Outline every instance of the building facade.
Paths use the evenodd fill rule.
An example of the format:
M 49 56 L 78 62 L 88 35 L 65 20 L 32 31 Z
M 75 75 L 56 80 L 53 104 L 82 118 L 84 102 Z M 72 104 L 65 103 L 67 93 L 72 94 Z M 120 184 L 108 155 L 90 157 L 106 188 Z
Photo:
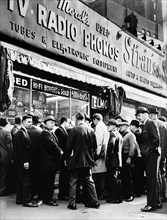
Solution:
M 49 1 L 35 0 L 17 1 L 8 0 L 4 1 L 0 1 L 0 41 L 1 47 L 6 51 L 9 68 L 8 73 L 11 77 L 11 86 L 13 78 L 14 87 L 12 101 L 10 107 L 0 114 L 9 118 L 11 124 L 17 114 L 21 116 L 27 113 L 32 113 L 42 118 L 45 114 L 49 113 L 59 120 L 61 117 L 66 116 L 73 120 L 76 113 L 80 111 L 90 116 L 97 111 L 102 114 L 107 121 L 109 117 L 114 117 L 113 102 L 113 98 L 117 99 L 119 88 L 124 91 L 123 104 L 120 114 L 129 121 L 134 118 L 136 108 L 140 105 L 148 107 L 153 106 L 157 107 L 160 113 L 166 116 L 166 97 L 167 93 L 166 82 L 166 76 L 163 68 L 164 62 L 164 55 L 150 47 L 129 33 L 125 31 L 120 32 L 120 26 L 110 21 L 80 1 L 56 0 Z

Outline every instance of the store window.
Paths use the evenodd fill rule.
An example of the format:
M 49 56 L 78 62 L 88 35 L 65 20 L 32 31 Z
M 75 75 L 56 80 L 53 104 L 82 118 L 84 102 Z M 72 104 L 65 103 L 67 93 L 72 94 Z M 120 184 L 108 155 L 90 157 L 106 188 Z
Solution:
M 86 92 L 84 92 L 76 90 L 71 90 L 71 117 L 72 121 L 76 122 L 75 121 L 75 115 L 79 112 L 81 112 L 87 115 L 89 115 L 89 94 Z
M 14 123 L 14 118 L 17 116 L 22 116 L 29 112 L 30 100 L 30 79 L 26 77 L 18 76 L 20 75 L 15 75 L 14 78 L 14 85 L 13 98 L 10 107 L 4 113 L 4 114 L 8 119 L 8 120 L 12 126 Z
M 70 116 L 70 110 L 69 112 L 70 106 L 70 90 L 67 88 L 61 87 L 56 85 L 34 80 L 32 82 L 32 108 L 31 112 L 35 115 L 40 116 L 38 117 L 42 118 L 47 114 L 52 114 L 59 121 L 61 117 L 65 116 L 69 118 Z

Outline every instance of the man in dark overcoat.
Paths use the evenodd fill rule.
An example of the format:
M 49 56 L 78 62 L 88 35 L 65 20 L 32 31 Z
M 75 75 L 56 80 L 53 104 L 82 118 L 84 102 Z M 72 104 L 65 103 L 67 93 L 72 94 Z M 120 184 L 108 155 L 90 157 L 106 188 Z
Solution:
M 12 138 L 10 132 L 6 130 L 5 131 L 5 127 L 8 123 L 6 118 L 0 118 L 0 196 L 4 196 L 9 193 L 7 188 L 9 167 L 10 165 L 13 148 L 12 142 Z
M 61 155 L 63 154 L 63 151 L 59 148 L 58 144 L 58 140 L 54 132 L 55 120 L 53 116 L 51 115 L 47 115 L 44 119 L 45 127 L 42 132 L 40 138 L 40 150 L 41 160 L 42 180 L 42 199 L 44 204 L 52 206 L 58 206 L 58 204 L 54 198 L 54 185 L 56 172 L 57 172 L 59 168 Z
M 40 150 L 40 137 L 42 130 L 43 129 L 39 126 L 40 124 L 40 120 L 38 116 L 32 116 L 32 121 L 33 123 L 31 127 L 28 131 L 31 141 L 31 152 L 32 154 L 31 159 L 30 163 L 31 162 L 30 166 L 31 172 L 32 190 L 32 196 L 33 200 L 35 198 L 39 200 L 40 198 L 41 200 L 41 195 L 42 191 L 41 186 L 41 175 L 40 158 L 39 154 Z
M 84 114 L 80 113 L 77 113 L 76 118 L 76 126 L 75 126 L 70 130 L 67 141 L 67 165 L 70 172 L 70 182 L 69 203 L 68 208 L 71 209 L 75 210 L 77 209 L 76 202 L 76 194 L 77 182 L 80 176 L 82 178 L 84 189 L 87 193 L 87 204 L 85 204 L 86 207 L 99 208 L 100 206 L 98 200 L 94 182 L 92 178 L 91 169 L 95 162 L 94 159 L 94 154 L 97 148 L 97 146 L 95 134 L 93 130 L 84 122 L 85 118 Z
M 107 150 L 106 163 L 107 171 L 108 189 L 109 193 L 109 197 L 107 200 L 108 203 L 121 203 L 122 201 L 122 190 L 121 185 L 120 170 L 122 166 L 122 151 L 123 139 L 121 135 L 118 130 L 118 122 L 114 119 L 110 119 L 108 122 L 107 127 L 110 135 Z
M 157 124 L 152 120 L 149 119 L 148 114 L 148 110 L 144 107 L 139 107 L 136 112 L 136 116 L 137 118 L 142 124 L 141 143 L 140 147 L 142 156 L 145 161 L 145 165 L 147 181 L 147 187 L 146 185 L 147 195 L 147 203 L 145 207 L 141 209 L 144 212 L 149 212 L 159 208 L 159 205 L 160 201 L 158 201 L 158 172 L 160 161 L 160 137 Z
M 69 172 L 66 163 L 65 159 L 66 151 L 66 146 L 68 135 L 68 134 L 67 130 L 69 129 L 69 125 L 68 118 L 66 117 L 62 117 L 60 121 L 60 124 L 59 128 L 56 129 L 55 133 L 58 139 L 59 143 L 59 147 L 62 149 L 63 153 L 60 165 L 59 183 L 59 191 L 58 198 L 61 200 L 66 200 L 68 199 L 69 191 Z

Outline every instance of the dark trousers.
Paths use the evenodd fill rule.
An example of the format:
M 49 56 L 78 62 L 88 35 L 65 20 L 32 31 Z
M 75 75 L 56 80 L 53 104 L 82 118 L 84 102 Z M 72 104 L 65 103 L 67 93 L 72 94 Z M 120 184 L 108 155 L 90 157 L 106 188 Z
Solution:
M 92 177 L 90 168 L 76 168 L 78 169 L 74 169 L 70 170 L 70 183 L 69 200 L 69 204 L 72 205 L 76 204 L 76 192 L 78 179 L 81 177 L 82 179 L 83 184 L 86 192 L 87 192 L 87 201 L 89 201 L 89 203 L 94 203 L 98 202 L 98 198 L 97 197 L 95 185 L 93 180 Z
M 31 170 L 31 180 L 32 188 L 31 186 L 32 190 L 32 199 L 34 196 L 38 196 L 38 199 L 41 199 L 42 195 L 42 189 L 41 185 L 42 181 L 42 172 L 39 167 L 37 170 L 37 167 L 32 167 Z
M 0 163 L 0 195 L 5 195 L 7 192 L 8 175 L 9 167 L 9 163 Z
M 157 152 L 150 152 L 149 155 L 148 159 L 145 164 L 146 164 L 146 168 L 147 186 L 147 205 L 149 206 L 156 207 L 159 202 L 160 204 L 158 193 L 160 187 L 159 184 L 158 171 L 159 169 L 160 157 Z
M 160 163 L 159 170 L 160 186 L 160 195 L 162 202 L 166 200 L 167 198 L 167 186 L 166 171 L 166 158 L 161 158 Z
M 21 167 L 17 167 L 17 174 L 18 180 L 17 185 L 16 202 L 22 202 L 23 205 L 25 205 L 25 204 L 30 202 L 31 200 L 31 178 L 30 171 L 29 169 L 25 169 Z
M 127 199 L 131 197 L 132 195 L 133 197 L 133 188 L 132 173 L 132 166 L 127 164 L 126 161 L 128 157 L 128 155 L 127 154 L 123 154 L 122 157 L 122 168 L 121 172 L 122 188 L 122 194 L 124 199 Z
M 103 172 L 105 173 L 93 173 L 93 178 L 96 188 L 97 194 L 99 199 L 102 198 L 106 198 L 108 194 L 107 189 L 107 182 L 106 184 L 107 180 L 107 172 Z
M 54 186 L 56 171 L 54 170 L 45 170 L 47 171 L 42 171 L 42 199 L 44 203 L 48 203 L 52 201 L 53 200 L 54 192 Z
M 69 171 L 67 167 L 68 166 L 63 166 L 60 168 L 59 181 L 59 193 L 58 197 L 61 198 L 70 196 L 69 195 Z
M 107 179 L 108 185 L 109 199 L 112 200 L 118 200 L 122 201 L 122 196 L 121 181 L 119 173 L 119 168 L 115 167 L 113 167 L 107 170 Z
M 135 157 L 134 156 L 133 161 L 134 166 L 132 170 L 133 176 L 133 186 L 134 194 L 138 195 L 139 197 L 144 191 L 144 162 L 142 157 Z

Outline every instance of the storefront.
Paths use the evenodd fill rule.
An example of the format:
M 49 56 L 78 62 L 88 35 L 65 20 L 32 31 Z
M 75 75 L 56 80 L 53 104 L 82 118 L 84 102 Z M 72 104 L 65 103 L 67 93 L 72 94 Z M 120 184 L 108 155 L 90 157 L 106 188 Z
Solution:
M 23 115 L 26 113 L 32 113 L 42 118 L 47 113 L 53 114 L 58 120 L 63 116 L 67 116 L 73 120 L 73 118 L 77 111 L 81 111 L 90 116 L 96 112 L 102 113 L 106 122 L 111 112 L 112 98 L 111 93 L 115 93 L 115 88 L 121 87 L 125 92 L 121 113 L 126 119 L 130 120 L 134 118 L 136 108 L 140 105 L 158 107 L 159 111 L 163 108 L 166 112 L 166 97 L 167 93 L 166 84 L 166 76 L 163 69 L 163 64 L 164 56 L 158 53 L 151 48 L 129 34 L 122 31 L 120 40 L 115 37 L 120 28 L 79 1 L 58 0 L 46 1 L 35 0 L 31 1 L 17 1 L 9 0 L 0 2 L 0 45 L 7 50 L 7 55 L 13 66 L 14 88 L 12 102 L 9 108 L 4 113 L 0 113 L 5 115 L 12 121 L 16 115 Z

